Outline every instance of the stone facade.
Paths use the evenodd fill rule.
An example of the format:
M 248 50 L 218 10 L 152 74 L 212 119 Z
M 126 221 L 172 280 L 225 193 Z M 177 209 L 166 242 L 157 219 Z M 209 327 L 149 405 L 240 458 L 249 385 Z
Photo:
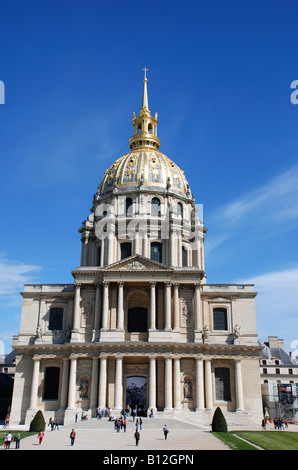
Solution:
M 20 330 L 12 344 L 17 353 L 15 383 L 10 422 L 18 424 L 28 423 L 37 410 L 41 409 L 47 417 L 57 418 L 61 422 L 73 422 L 74 413 L 83 411 L 94 417 L 97 408 L 110 407 L 115 414 L 127 406 L 140 409 L 146 414 L 151 408 L 156 413 L 190 417 L 203 424 L 209 424 L 215 408 L 220 405 L 229 423 L 254 423 L 262 418 L 262 404 L 259 374 L 259 347 L 257 335 L 254 286 L 250 285 L 207 284 L 204 261 L 204 239 L 206 230 L 198 216 L 197 207 L 183 171 L 159 150 L 160 142 L 157 136 L 157 114 L 153 119 L 148 108 L 147 81 L 145 77 L 142 108 L 138 117 L 133 116 L 133 135 L 129 141 L 130 152 L 121 157 L 106 171 L 94 197 L 91 212 L 81 228 L 81 264 L 72 272 L 75 284 L 59 285 L 25 285 Z

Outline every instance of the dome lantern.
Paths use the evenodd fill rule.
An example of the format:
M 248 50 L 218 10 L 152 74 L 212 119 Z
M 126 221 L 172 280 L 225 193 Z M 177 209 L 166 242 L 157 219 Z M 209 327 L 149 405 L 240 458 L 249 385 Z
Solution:
M 145 74 L 143 82 L 144 82 L 143 94 L 142 107 L 137 118 L 133 112 L 132 126 L 133 124 L 133 135 L 129 141 L 129 146 L 131 150 L 138 148 L 148 148 L 158 150 L 160 146 L 160 141 L 157 135 L 157 125 L 158 121 L 156 112 L 154 119 L 151 115 L 149 108 L 148 102 L 147 81 L 146 73 L 148 70 L 145 66 Z

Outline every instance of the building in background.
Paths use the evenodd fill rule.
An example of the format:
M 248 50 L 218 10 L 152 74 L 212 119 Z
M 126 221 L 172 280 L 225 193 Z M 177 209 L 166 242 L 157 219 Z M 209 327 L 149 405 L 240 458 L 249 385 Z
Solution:
M 148 105 L 147 80 L 145 71 L 142 106 L 138 116 L 133 114 L 129 151 L 114 162 L 105 172 L 94 196 L 91 211 L 79 231 L 81 235 L 81 265 L 73 270 L 74 283 L 62 285 L 24 285 L 20 333 L 14 337 L 13 346 L 17 353 L 15 383 L 10 423 L 28 423 L 37 410 L 42 410 L 46 418 L 53 417 L 62 423 L 72 422 L 77 411 L 94 416 L 97 408 L 109 407 L 115 415 L 127 407 L 145 415 L 152 410 L 155 414 L 184 417 L 209 425 L 216 407 L 220 406 L 229 424 L 254 424 L 263 418 L 259 368 L 259 347 L 256 322 L 254 285 L 207 284 L 204 259 L 204 239 L 206 230 L 198 215 L 198 208 L 183 170 L 160 151 L 160 140 L 157 134 L 157 113 L 153 118 Z
M 260 372 L 262 392 L 264 414 L 266 418 L 272 420 L 275 418 L 284 418 L 290 421 L 298 421 L 298 366 L 297 359 L 295 359 L 284 351 L 284 342 L 276 336 L 269 336 L 267 341 L 260 342 L 263 348 L 260 355 Z

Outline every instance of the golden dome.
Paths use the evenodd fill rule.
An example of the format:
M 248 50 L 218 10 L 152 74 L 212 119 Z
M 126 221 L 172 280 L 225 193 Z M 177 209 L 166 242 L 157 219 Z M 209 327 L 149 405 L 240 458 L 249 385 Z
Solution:
M 124 155 L 114 162 L 108 170 L 106 170 L 99 188 L 100 196 L 116 189 L 120 191 L 129 191 L 137 189 L 156 191 L 165 190 L 184 196 L 191 197 L 189 186 L 183 171 L 172 161 L 165 155 L 158 151 L 146 148 L 142 148 L 130 152 Z
M 104 176 L 98 190 L 98 196 L 104 195 L 116 189 L 123 192 L 132 191 L 138 189 L 156 191 L 166 190 L 186 197 L 191 197 L 190 189 L 183 172 L 178 166 L 165 155 L 159 151 L 160 141 L 157 135 L 157 112 L 153 118 L 149 109 L 147 88 L 146 67 L 145 72 L 142 105 L 138 118 L 133 112 L 132 126 L 133 124 L 133 134 L 129 141 L 130 152 L 124 155 L 114 162 L 109 169 L 105 171 Z

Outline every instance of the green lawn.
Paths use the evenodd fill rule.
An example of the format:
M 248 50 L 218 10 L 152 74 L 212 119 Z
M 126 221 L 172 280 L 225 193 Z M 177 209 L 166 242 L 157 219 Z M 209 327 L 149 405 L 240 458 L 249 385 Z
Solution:
M 214 432 L 213 434 L 228 445 L 234 450 L 258 450 L 257 448 L 237 438 L 236 436 L 242 437 L 246 440 L 259 446 L 266 450 L 298 450 L 298 433 L 286 431 L 232 431 L 230 432 L 222 433 Z
M 10 431 L 14 438 L 18 431 L 2 430 L 1 430 L 0 433 L 0 446 L 3 446 L 5 437 Z M 22 431 L 20 431 L 20 435 L 22 440 L 25 437 L 31 436 L 32 435 L 37 434 L 36 432 Z M 11 444 L 11 448 L 13 448 L 15 447 L 15 443 L 13 441 Z

